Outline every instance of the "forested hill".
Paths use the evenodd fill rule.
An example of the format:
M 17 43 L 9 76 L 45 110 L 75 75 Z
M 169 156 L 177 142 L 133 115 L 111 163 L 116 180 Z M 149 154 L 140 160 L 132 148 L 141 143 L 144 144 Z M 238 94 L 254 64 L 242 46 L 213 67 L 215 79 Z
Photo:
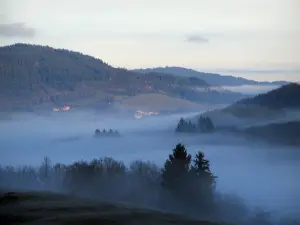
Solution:
M 207 112 L 203 115 L 208 117 L 212 120 L 216 127 L 233 127 L 244 128 L 256 126 L 264 126 L 269 124 L 280 123 L 286 123 L 290 121 L 300 121 L 300 116 L 299 112 L 300 108 L 300 84 L 296 83 L 290 83 L 292 84 L 285 85 L 279 88 L 257 96 L 243 99 L 225 108 Z M 286 124 L 288 128 L 291 124 Z M 281 128 L 280 126 L 275 128 Z
M 115 96 L 133 96 L 146 93 L 162 93 L 173 97 L 186 99 L 192 101 L 204 102 L 223 101 L 224 99 L 232 101 L 241 98 L 241 95 L 229 92 L 219 97 L 215 90 L 205 94 L 203 90 L 194 92 L 196 88 L 202 88 L 206 90 L 210 87 L 206 82 L 198 78 L 192 78 L 178 77 L 174 75 L 166 75 L 158 73 L 152 73 L 142 74 L 124 69 L 120 68 L 115 68 L 100 60 L 93 57 L 76 52 L 62 49 L 55 49 L 47 46 L 43 46 L 24 44 L 16 44 L 14 45 L 0 47 L 0 98 L 2 105 L 2 109 L 8 107 L 31 108 L 35 105 L 47 102 L 79 100 L 78 99 L 94 98 L 90 101 L 104 101 Z
M 244 99 L 233 105 L 235 106 L 259 106 L 276 109 L 291 108 L 300 108 L 300 84 L 296 83 L 292 83 L 283 86 L 279 88 L 257 96 L 255 97 Z
M 210 73 L 200 72 L 195 70 L 179 67 L 158 67 L 156 68 L 137 69 L 133 71 L 143 73 L 156 72 L 168 74 L 173 74 L 178 76 L 189 77 L 196 77 L 203 80 L 212 85 L 223 86 L 229 86 L 250 85 L 284 85 L 289 83 L 285 81 L 264 82 L 260 82 L 243 78 L 241 77 L 237 77 L 226 75 L 222 75 L 215 73 Z

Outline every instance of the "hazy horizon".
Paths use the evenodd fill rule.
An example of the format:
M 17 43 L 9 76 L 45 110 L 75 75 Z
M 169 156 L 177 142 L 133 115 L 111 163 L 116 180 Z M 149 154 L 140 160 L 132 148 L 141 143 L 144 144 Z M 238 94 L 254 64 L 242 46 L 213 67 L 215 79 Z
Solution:
M 245 0 L 213 1 L 203 0 L 173 1 L 167 0 L 163 2 L 129 0 L 125 2 L 120 0 L 104 1 L 89 0 L 76 2 L 68 0 L 63 1 L 31 0 L 0 0 L 0 45 L 8 45 L 18 42 L 46 45 L 78 51 L 99 58 L 115 67 L 124 67 L 129 69 L 166 66 L 178 66 L 190 68 L 200 71 L 216 72 L 223 71 L 228 74 L 255 80 L 277 80 L 300 81 L 300 47 L 298 43 L 300 36 L 300 19 L 297 10 L 300 6 L 298 0 L 273 1 Z
M 2 108 L 0 112 L 0 175 L 0 203 L 12 203 L 3 215 L 7 221 L 16 219 L 52 222 L 97 223 L 98 216 L 103 222 L 116 222 L 113 218 L 124 219 L 125 223 L 134 224 L 151 216 L 156 220 L 156 214 L 149 214 L 147 209 L 153 209 L 171 224 L 171 215 L 160 212 L 176 213 L 173 220 L 183 221 L 177 216 L 196 219 L 201 223 L 210 222 L 251 225 L 265 224 L 274 225 L 300 224 L 300 147 L 300 102 L 298 97 L 300 89 L 300 0 L 84 0 L 0 0 L 0 96 Z M 28 208 L 29 216 L 24 217 L 23 206 L 32 204 L 24 197 L 16 200 L 15 193 L 24 191 L 47 193 L 49 205 L 42 196 Z M 48 193 L 68 195 L 70 207 L 64 204 L 62 195 L 56 202 Z M 156 68 L 158 73 L 139 74 L 133 70 Z M 179 68 L 252 80 L 246 80 L 197 73 Z M 169 68 L 159 71 L 163 67 L 178 67 L 169 69 L 174 76 L 162 75 Z M 83 198 L 94 200 L 90 208 Z M 46 48 L 21 45 L 6 47 L 17 44 L 39 45 Z M 124 212 L 115 207 L 124 203 Z M 53 217 L 56 207 L 61 215 Z M 13 201 L 23 207 L 16 209 Z M 69 50 L 57 51 L 49 48 Z M 19 204 L 24 199 L 26 204 Z

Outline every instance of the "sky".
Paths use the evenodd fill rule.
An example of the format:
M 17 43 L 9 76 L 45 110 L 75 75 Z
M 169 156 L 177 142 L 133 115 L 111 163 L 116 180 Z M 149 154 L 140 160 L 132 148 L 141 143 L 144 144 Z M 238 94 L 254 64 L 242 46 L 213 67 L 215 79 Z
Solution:
M 7 45 L 19 42 L 46 45 L 78 51 L 101 59 L 113 66 L 131 69 L 162 66 L 180 66 L 208 72 L 218 72 L 224 74 L 230 74 L 257 80 L 285 80 L 300 81 L 300 0 L 152 0 L 25 0 L 0 0 L 0 45 Z

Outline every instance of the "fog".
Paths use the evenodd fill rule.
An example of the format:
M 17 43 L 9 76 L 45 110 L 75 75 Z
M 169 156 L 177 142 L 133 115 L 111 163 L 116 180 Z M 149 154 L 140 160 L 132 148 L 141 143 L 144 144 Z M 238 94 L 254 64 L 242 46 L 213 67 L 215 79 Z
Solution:
M 279 85 L 242 85 L 238 86 L 223 86 L 223 88 L 234 92 L 238 92 L 244 94 L 255 95 L 268 92 L 269 91 L 276 89 L 280 87 Z
M 137 120 L 130 117 L 99 115 L 89 112 L 82 112 L 74 113 L 69 112 L 53 114 L 48 116 L 15 115 L 11 121 L 4 121 L 0 123 L 0 165 L 40 165 L 45 155 L 55 163 L 72 163 L 79 160 L 89 160 L 102 157 L 112 157 L 117 160 L 122 160 L 126 165 L 135 160 L 152 161 L 161 167 L 176 144 L 182 142 L 193 157 L 198 150 L 205 153 L 206 158 L 210 160 L 212 170 L 217 177 L 217 191 L 223 193 L 237 195 L 252 209 L 259 207 L 266 211 L 273 211 L 275 216 L 286 215 L 300 215 L 300 182 L 299 178 L 300 168 L 300 149 L 289 147 L 276 147 L 233 136 L 221 134 L 206 135 L 196 134 L 174 134 L 174 129 L 180 117 L 194 117 L 195 113 L 180 115 L 147 117 Z M 103 129 L 116 129 L 121 133 L 121 138 L 111 138 L 95 139 L 93 135 L 96 128 Z

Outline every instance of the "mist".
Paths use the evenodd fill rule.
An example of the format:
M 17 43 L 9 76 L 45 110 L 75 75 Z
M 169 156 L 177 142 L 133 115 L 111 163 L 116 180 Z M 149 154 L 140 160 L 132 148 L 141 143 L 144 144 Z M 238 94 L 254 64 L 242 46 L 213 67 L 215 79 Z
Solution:
M 17 166 L 26 165 L 39 166 L 45 156 L 49 157 L 53 163 L 60 163 L 69 164 L 82 160 L 90 161 L 95 158 L 111 157 L 116 160 L 120 160 L 127 166 L 135 160 L 149 161 L 155 163 L 158 167 L 162 167 L 169 154 L 176 144 L 180 142 L 185 145 L 189 153 L 194 156 L 197 151 L 202 151 L 211 164 L 211 169 L 217 177 L 217 193 L 229 196 L 238 196 L 241 200 L 251 211 L 259 208 L 277 217 L 286 216 L 295 217 L 300 214 L 300 198 L 299 194 L 300 186 L 299 174 L 300 170 L 300 150 L 292 147 L 271 146 L 248 139 L 222 134 L 178 134 L 173 131 L 180 117 L 194 117 L 195 113 L 166 116 L 146 117 L 139 120 L 126 116 L 113 117 L 108 115 L 91 112 L 69 112 L 53 114 L 46 116 L 37 116 L 21 114 L 14 115 L 10 121 L 4 121 L 0 123 L 0 166 Z M 92 136 L 96 128 L 103 129 L 117 129 L 121 135 L 119 139 L 111 138 L 97 139 Z
M 223 86 L 223 88 L 224 88 L 231 91 L 238 92 L 244 94 L 255 95 L 265 93 L 269 91 L 273 90 L 280 87 L 279 85 L 241 85 L 239 86 Z

